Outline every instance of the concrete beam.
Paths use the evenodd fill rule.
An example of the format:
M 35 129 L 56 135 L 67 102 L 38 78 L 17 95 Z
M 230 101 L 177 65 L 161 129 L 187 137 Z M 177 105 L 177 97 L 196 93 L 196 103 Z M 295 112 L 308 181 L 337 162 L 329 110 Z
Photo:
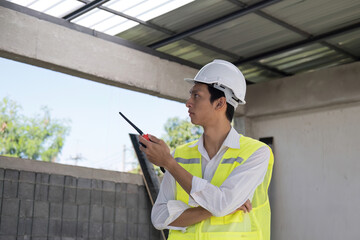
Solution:
M 99 82 L 123 88 L 137 91 L 165 98 L 184 102 L 188 95 L 189 85 L 184 83 L 183 78 L 195 76 L 197 69 L 174 62 L 134 49 L 109 41 L 57 24 L 8 8 L 0 6 L 0 56 L 80 77 Z
M 356 62 L 347 65 L 343 65 L 314 72 L 306 73 L 248 86 L 246 101 L 247 101 L 245 115 L 248 117 L 252 117 L 298 111 L 346 103 L 356 102 L 360 101 L 360 62 Z

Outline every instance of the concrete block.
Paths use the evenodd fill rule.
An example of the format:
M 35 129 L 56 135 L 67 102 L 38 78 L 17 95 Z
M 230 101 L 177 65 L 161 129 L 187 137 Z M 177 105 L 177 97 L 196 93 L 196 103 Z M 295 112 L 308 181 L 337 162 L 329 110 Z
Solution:
M 148 224 L 139 224 L 138 227 L 138 233 L 137 235 L 138 239 L 147 240 L 151 239 L 150 238 L 150 225 Z
M 20 172 L 20 176 L 19 180 L 24 182 L 35 183 L 35 176 L 36 176 L 35 172 L 21 171 Z
M 163 235 L 160 233 L 162 232 L 156 229 L 151 225 L 150 226 L 150 240 L 157 240 L 164 239 L 160 236 Z
M 78 189 L 80 188 L 76 189 L 76 203 L 79 204 L 90 204 L 90 202 L 91 190 L 89 189 Z
M 61 235 L 65 237 L 74 237 L 75 239 L 76 233 L 76 221 L 64 220 L 63 219 L 62 226 Z
M 125 208 L 116 208 L 115 211 L 115 222 L 118 223 L 126 223 L 127 221 L 127 209 Z
M 53 202 L 57 202 L 59 203 L 63 201 L 63 195 L 64 187 L 62 186 L 56 186 L 50 185 L 49 188 L 48 201 Z
M 63 207 L 63 213 L 62 217 L 63 219 L 74 220 L 77 218 L 77 205 L 68 204 L 64 204 Z
M 138 208 L 138 223 L 149 224 L 151 224 L 151 210 L 149 209 L 144 209 L 140 208 L 139 210 Z
M 43 218 L 48 218 L 49 216 L 49 203 L 47 202 L 41 202 L 35 201 L 34 206 L 34 217 Z
M 92 205 L 90 211 L 90 221 L 93 222 L 91 221 L 102 222 L 103 220 L 103 210 L 102 206 L 94 205 Z
M 126 192 L 126 188 L 127 184 L 125 183 L 116 183 L 115 186 L 115 191 L 118 192 Z
M 46 173 L 37 173 L 36 176 L 36 183 L 43 184 L 48 184 L 49 182 L 50 175 Z
M 102 236 L 102 223 L 94 222 L 90 222 L 89 227 L 89 236 L 92 238 L 101 238 Z
M 0 180 L 3 180 L 4 178 L 4 174 L 5 170 L 2 168 L 0 168 Z
M 103 181 L 103 190 L 115 192 L 115 182 L 107 181 Z
M 115 223 L 115 229 L 114 231 L 115 239 L 127 239 L 127 224 L 125 223 Z
M 11 216 L 4 216 L 4 214 L 1 218 L 0 231 L 2 235 L 7 235 L 16 236 L 17 232 L 18 216 L 14 214 Z
M 66 187 L 64 189 L 64 203 L 75 203 L 76 197 L 76 188 L 72 188 Z
M 77 185 L 77 178 L 70 176 L 65 176 L 65 183 L 64 185 L 68 187 L 74 187 L 74 189 Z
M 94 189 L 102 189 L 102 184 L 103 186 L 102 182 L 104 181 L 96 179 L 91 179 L 91 187 Z
M 104 223 L 103 226 L 103 234 L 102 239 L 111 240 L 115 238 L 113 238 L 114 232 L 114 223 Z
M 89 212 L 90 208 L 89 205 L 82 205 L 78 206 L 78 220 L 83 221 L 89 221 Z
M 2 196 L 3 192 L 3 187 L 4 181 L 2 180 L 0 180 L 0 193 L 1 199 L 3 195 Z
M 4 179 L 7 180 L 16 181 L 16 183 L 19 179 L 19 171 L 10 169 L 6 169 L 5 172 Z
M 4 180 L 3 197 L 6 198 L 17 198 L 18 182 L 6 180 Z
M 89 233 L 89 222 L 85 221 L 78 221 L 77 224 L 77 234 L 76 232 L 77 239 L 88 239 Z
M 31 183 L 23 182 L 19 182 L 18 188 L 18 197 L 21 199 L 34 199 L 34 196 L 35 184 Z M 20 175 L 21 177 L 21 174 Z
M 128 222 L 127 227 L 127 237 L 131 239 L 131 238 L 135 238 L 134 239 L 138 237 L 137 232 L 138 234 L 138 224 L 129 224 Z
M 35 200 L 40 201 L 47 201 L 48 199 L 48 194 L 49 186 L 44 184 L 36 184 L 35 189 Z
M 116 194 L 115 199 L 116 197 L 115 203 L 115 207 L 118 208 L 125 208 L 126 206 L 126 193 L 124 192 L 116 192 Z
M 0 240 L 16 240 L 16 237 L 12 236 L 5 235 L 1 236 L 0 234 Z
M 62 217 L 62 204 L 60 203 L 50 203 L 50 219 L 61 219 Z
M 147 192 L 144 186 L 140 186 L 139 188 L 139 192 L 138 201 L 139 201 L 138 206 L 139 208 L 143 208 L 146 209 L 151 208 L 151 203 Z
M 80 188 L 91 188 L 91 179 L 79 178 L 77 182 L 77 187 Z
M 16 216 L 17 218 L 19 211 L 19 205 L 20 201 L 17 199 L 13 198 L 9 198 L 7 199 L 3 199 L 2 212 L 1 211 L 2 216 Z
M 62 238 L 60 237 L 54 236 L 56 237 L 50 237 L 49 235 L 48 240 L 62 240 Z M 74 240 L 73 238 L 72 240 Z
M 46 218 L 34 218 L 33 220 L 32 231 L 32 235 L 33 237 L 38 236 L 47 236 L 48 226 L 48 219 Z
M 20 202 L 20 206 L 19 217 L 22 218 L 28 217 L 32 217 L 33 214 L 34 202 L 33 200 L 21 200 Z
M 18 221 L 18 225 L 17 234 L 18 236 L 22 236 L 26 235 L 27 236 L 31 236 L 32 220 L 32 218 L 19 218 Z
M 127 223 L 137 223 L 138 217 L 138 209 L 134 208 L 130 209 L 127 209 Z
M 111 207 L 115 207 L 115 191 L 102 191 L 102 204 L 105 206 Z
M 138 194 L 132 193 L 128 193 L 126 196 L 126 207 L 129 208 L 138 208 Z
M 91 204 L 94 204 L 101 205 L 102 201 L 102 191 L 100 190 L 92 189 L 91 192 Z
M 64 184 L 65 176 L 62 175 L 52 174 L 50 176 L 50 182 L 49 180 L 50 185 L 56 185 L 63 186 Z
M 103 210 L 104 212 L 103 218 L 103 222 L 114 222 L 115 210 L 114 208 L 104 206 Z
M 55 236 L 60 237 L 61 235 L 61 220 L 59 219 L 50 219 L 49 221 L 49 225 L 48 236 L 55 237 Z
M 138 194 L 139 189 L 138 185 L 134 184 L 127 184 L 127 193 L 136 194 Z

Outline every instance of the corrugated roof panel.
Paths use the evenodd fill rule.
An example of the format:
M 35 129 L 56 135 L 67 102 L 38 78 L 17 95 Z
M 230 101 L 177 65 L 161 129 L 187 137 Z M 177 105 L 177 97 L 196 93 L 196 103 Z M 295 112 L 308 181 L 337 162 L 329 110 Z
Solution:
M 350 58 L 327 47 L 319 44 L 314 44 L 309 46 L 284 53 L 265 59 L 261 60 L 260 63 L 270 66 L 289 73 L 296 73 L 310 71 L 326 66 L 343 64 L 345 62 L 349 62 Z
M 205 48 L 199 46 L 188 42 L 184 40 L 180 40 L 157 49 L 157 50 L 186 60 L 191 61 L 198 64 L 203 65 L 217 58 L 223 59 L 225 60 L 231 61 L 235 60 L 225 56 L 217 53 Z
M 249 64 L 245 64 L 240 66 L 239 67 L 239 68 L 244 75 L 245 79 L 251 82 L 255 83 L 267 81 L 271 79 L 278 78 L 280 77 L 278 75 L 274 73 L 260 68 Z
M 240 8 L 233 4 L 228 1 L 218 0 L 197 0 L 175 10 L 169 13 L 163 15 L 151 20 L 150 22 L 176 32 L 181 32 L 202 24 L 232 12 Z
M 266 51 L 297 41 L 303 40 L 304 38 L 266 19 L 254 14 L 250 14 L 225 23 L 208 30 L 198 33 L 192 37 L 212 45 L 219 46 L 228 51 L 238 54 L 239 56 L 246 57 L 255 55 L 258 53 Z
M 136 43 L 140 45 L 146 46 L 150 44 L 158 41 L 164 38 L 168 37 L 170 36 L 166 34 L 150 28 L 140 24 L 136 26 L 117 35 L 116 36 L 123 38 Z
M 327 40 L 327 42 L 331 43 L 359 57 L 360 59 L 360 29 L 356 31 L 355 31 Z
M 263 11 L 288 23 L 312 34 L 316 35 L 349 25 L 359 21 L 360 13 L 360 0 L 311 0 L 288 0 L 286 1 L 281 1 L 278 3 L 263 9 Z

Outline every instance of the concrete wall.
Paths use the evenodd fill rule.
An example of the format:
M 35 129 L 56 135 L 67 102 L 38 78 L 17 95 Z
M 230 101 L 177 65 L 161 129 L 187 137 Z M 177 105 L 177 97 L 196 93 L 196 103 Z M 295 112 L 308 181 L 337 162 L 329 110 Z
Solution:
M 360 126 L 360 103 L 356 103 L 294 113 L 283 114 L 252 119 L 252 130 L 255 138 L 274 136 L 275 163 L 270 195 L 272 210 L 272 239 L 281 240 L 290 239 L 294 240 L 317 239 L 358 239 L 360 232 L 358 225 L 360 209 L 358 202 L 360 198 L 360 150 L 359 146 Z
M 153 228 L 150 219 L 151 204 L 140 175 L 101 170 L 43 162 L 32 160 L 27 160 L 0 156 L 0 239 L 34 239 L 38 240 L 53 239 L 143 239 L 160 239 L 160 232 Z
M 249 87 L 247 102 L 246 116 L 235 119 L 235 125 L 240 131 L 257 139 L 264 137 L 274 137 L 274 144 L 275 163 L 270 192 L 270 196 L 272 211 L 272 239 L 280 240 L 347 239 L 358 239 L 360 235 L 360 228 L 358 227 L 360 207 L 357 203 L 360 198 L 360 150 L 359 146 L 360 126 L 360 62 L 337 67 L 254 85 Z

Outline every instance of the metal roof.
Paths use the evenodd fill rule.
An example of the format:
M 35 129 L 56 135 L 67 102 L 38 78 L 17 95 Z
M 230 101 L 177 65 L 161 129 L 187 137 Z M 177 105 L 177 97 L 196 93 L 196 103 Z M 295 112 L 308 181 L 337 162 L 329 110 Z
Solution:
M 232 62 L 238 66 L 244 74 L 249 83 L 254 83 L 335 66 L 360 60 L 360 1 L 356 0 L 241 0 L 134 0 L 9 0 L 9 1 L 94 30 L 130 41 L 145 48 L 155 49 L 149 53 L 161 52 L 161 56 L 171 55 L 171 59 L 181 63 L 199 67 L 217 58 L 224 59 Z

